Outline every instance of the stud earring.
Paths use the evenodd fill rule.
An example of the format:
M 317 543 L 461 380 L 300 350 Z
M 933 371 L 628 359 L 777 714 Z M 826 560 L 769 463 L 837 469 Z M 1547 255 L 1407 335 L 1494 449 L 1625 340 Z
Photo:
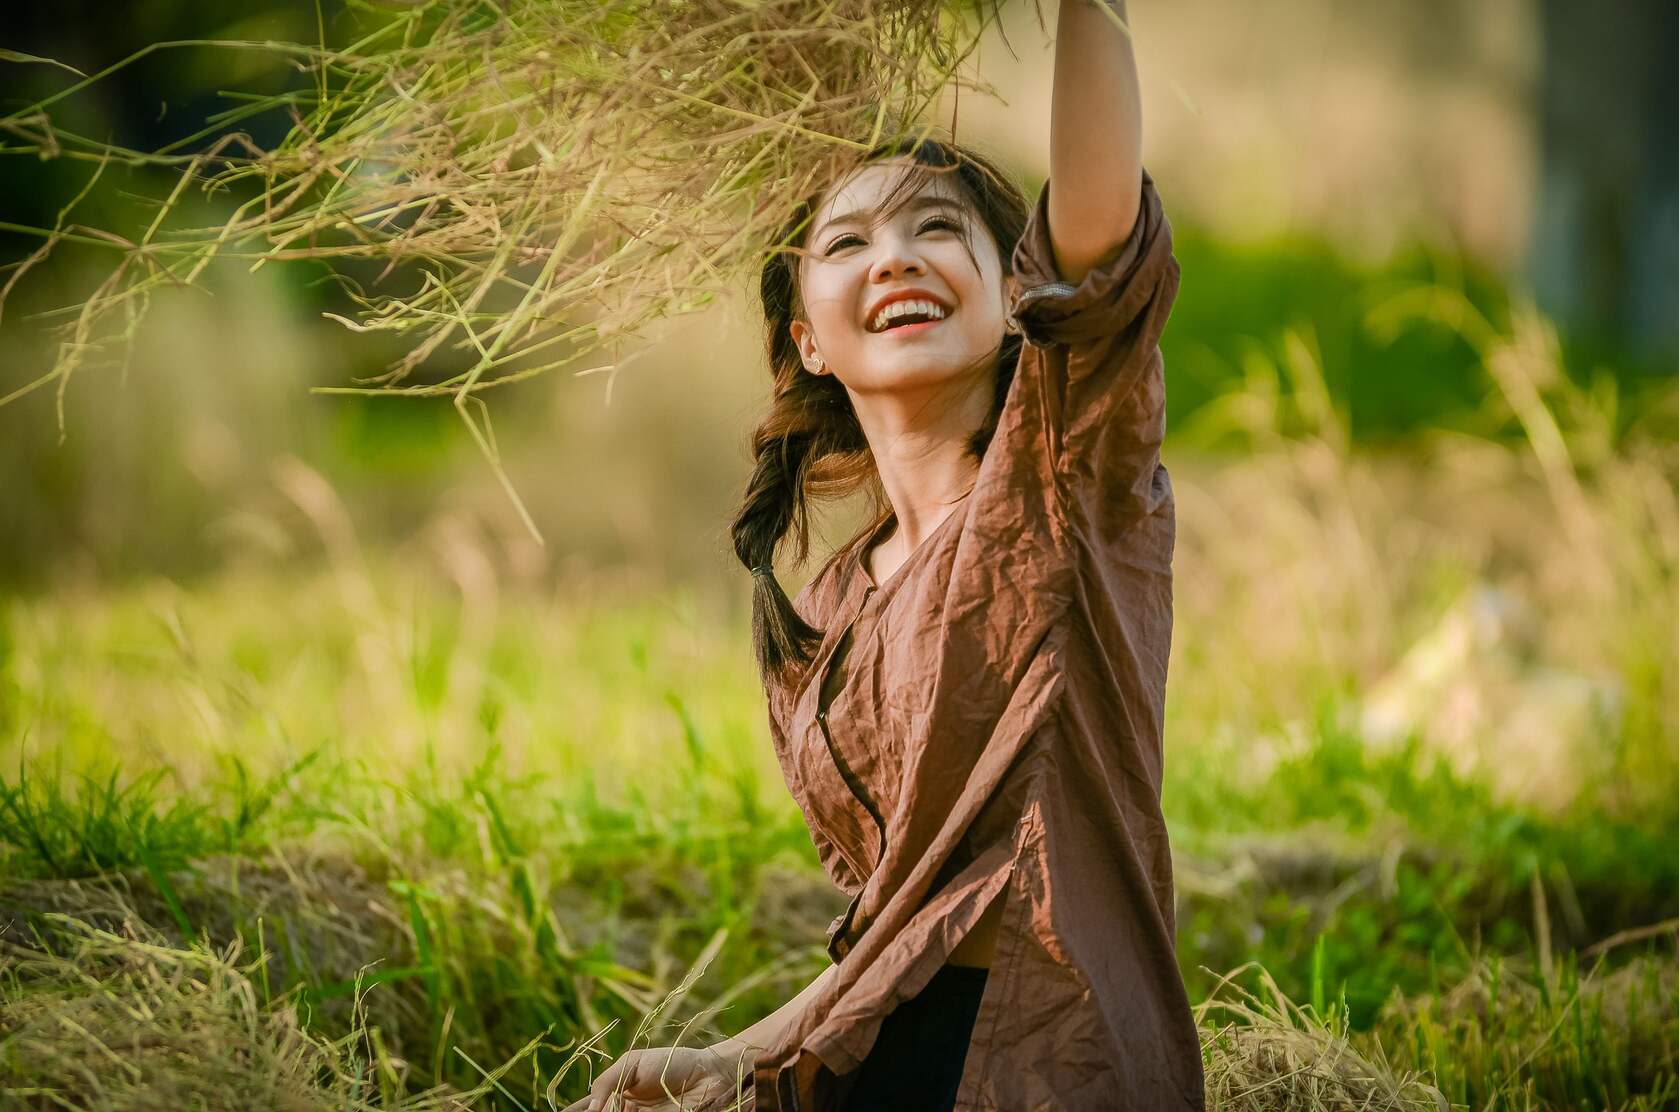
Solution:
M 825 360 L 818 354 L 813 357 L 813 363 L 812 370 L 816 373 L 821 373 L 825 368 Z

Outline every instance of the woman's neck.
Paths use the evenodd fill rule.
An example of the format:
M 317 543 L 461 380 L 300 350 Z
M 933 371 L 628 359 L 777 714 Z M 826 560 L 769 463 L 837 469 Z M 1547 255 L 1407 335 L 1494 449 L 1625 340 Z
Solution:
M 991 399 L 990 383 L 984 389 L 970 388 L 952 400 L 947 390 L 937 399 L 911 399 L 897 393 L 853 400 L 897 525 L 879 547 L 892 546 L 895 552 L 909 554 L 944 520 L 952 505 L 972 488 L 979 467 L 968 453 L 968 442 L 989 414 Z

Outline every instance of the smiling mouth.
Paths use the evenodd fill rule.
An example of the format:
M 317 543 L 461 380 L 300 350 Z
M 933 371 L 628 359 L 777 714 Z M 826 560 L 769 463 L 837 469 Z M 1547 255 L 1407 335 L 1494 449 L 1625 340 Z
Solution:
M 865 330 L 872 334 L 878 335 L 893 331 L 920 331 L 947 318 L 953 310 L 946 310 L 940 305 L 928 311 L 920 308 L 900 313 L 896 316 L 888 317 L 880 328 L 868 327 Z
M 874 335 L 884 335 L 896 333 L 915 334 L 923 332 L 942 322 L 942 319 L 930 319 L 905 323 L 897 323 L 891 324 Z

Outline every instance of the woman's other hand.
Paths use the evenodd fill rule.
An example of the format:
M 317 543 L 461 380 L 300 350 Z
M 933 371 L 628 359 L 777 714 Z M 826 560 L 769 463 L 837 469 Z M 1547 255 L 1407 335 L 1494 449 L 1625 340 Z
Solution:
M 565 1108 L 563 1112 L 723 1112 L 733 1107 L 737 1081 L 735 1063 L 710 1049 L 660 1047 L 634 1050 L 625 1053 L 597 1077 L 588 1095 Z

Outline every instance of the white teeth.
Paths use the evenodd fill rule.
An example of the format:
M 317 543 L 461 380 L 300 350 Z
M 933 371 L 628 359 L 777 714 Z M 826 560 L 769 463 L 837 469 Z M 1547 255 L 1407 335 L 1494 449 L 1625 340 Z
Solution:
M 879 312 L 870 324 L 870 331 L 877 332 L 883 331 L 889 321 L 907 313 L 917 312 L 938 319 L 944 319 L 947 314 L 945 310 L 933 301 L 920 299 L 899 300 L 888 305 Z

